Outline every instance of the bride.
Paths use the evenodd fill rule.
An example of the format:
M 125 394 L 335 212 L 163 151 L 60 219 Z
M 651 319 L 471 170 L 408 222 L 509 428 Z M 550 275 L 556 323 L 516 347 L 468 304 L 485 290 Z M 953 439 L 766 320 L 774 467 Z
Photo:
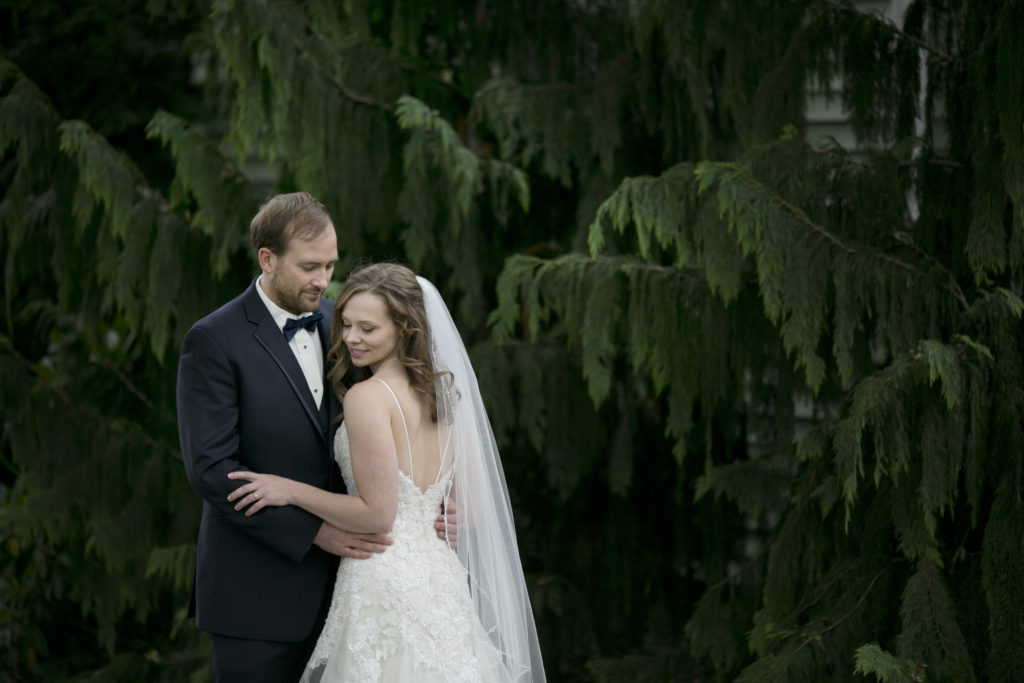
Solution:
M 536 631 L 517 550 L 513 521 L 500 460 L 470 361 L 447 308 L 434 286 L 402 265 L 386 263 L 367 266 L 349 275 L 334 307 L 331 356 L 338 360 L 328 375 L 343 404 L 344 421 L 335 434 L 335 454 L 349 493 L 337 494 L 277 476 L 240 471 L 228 476 L 250 480 L 228 497 L 250 516 L 267 506 L 297 505 L 337 526 L 352 531 L 389 533 L 395 542 L 386 552 L 365 560 L 341 559 L 328 618 L 301 681 L 315 683 L 338 683 L 344 681 L 543 682 L 545 678 Z M 433 526 L 437 511 L 447 499 L 453 501 L 458 520 L 451 545 L 438 537 Z M 341 382 L 352 366 L 373 372 L 370 378 L 346 389 Z

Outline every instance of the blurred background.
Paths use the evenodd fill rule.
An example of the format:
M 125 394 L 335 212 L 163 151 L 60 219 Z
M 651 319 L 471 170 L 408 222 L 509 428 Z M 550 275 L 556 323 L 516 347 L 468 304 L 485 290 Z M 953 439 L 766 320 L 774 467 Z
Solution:
M 262 199 L 279 192 L 304 189 L 325 203 L 339 232 L 339 281 L 358 262 L 400 259 L 435 282 L 447 298 L 473 357 L 503 459 L 549 681 L 1014 681 L 1024 669 L 1024 382 L 1021 295 L 1024 235 L 1024 2 L 1017 0 L 434 0 L 430 1 L 100 0 L 37 2 L 0 2 L 0 625 L 0 681 L 207 681 L 208 645 L 185 616 L 201 504 L 186 483 L 177 437 L 174 391 L 179 343 L 192 322 L 237 295 L 257 273 L 247 227 Z

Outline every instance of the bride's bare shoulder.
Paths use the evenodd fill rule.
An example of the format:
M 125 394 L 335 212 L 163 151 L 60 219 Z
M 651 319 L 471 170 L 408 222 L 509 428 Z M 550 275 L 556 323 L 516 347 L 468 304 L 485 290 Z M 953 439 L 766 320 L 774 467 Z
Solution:
M 368 379 L 357 383 L 348 389 L 343 400 L 343 405 L 346 415 L 352 410 L 361 410 L 369 408 L 378 408 L 394 401 L 387 387 L 381 382 Z

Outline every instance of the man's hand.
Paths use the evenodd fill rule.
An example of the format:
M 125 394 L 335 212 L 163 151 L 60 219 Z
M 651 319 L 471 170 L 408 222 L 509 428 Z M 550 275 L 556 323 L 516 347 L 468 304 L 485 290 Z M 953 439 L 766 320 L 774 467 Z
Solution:
M 368 559 L 375 553 L 384 552 L 394 541 L 386 534 L 370 533 L 355 533 L 344 530 L 324 522 L 314 539 L 313 544 L 334 555 L 359 559 Z
M 450 548 L 454 550 L 457 549 L 458 515 L 458 511 L 454 501 L 450 498 L 444 498 L 441 504 L 441 514 L 435 519 L 435 529 L 440 539 L 447 542 Z

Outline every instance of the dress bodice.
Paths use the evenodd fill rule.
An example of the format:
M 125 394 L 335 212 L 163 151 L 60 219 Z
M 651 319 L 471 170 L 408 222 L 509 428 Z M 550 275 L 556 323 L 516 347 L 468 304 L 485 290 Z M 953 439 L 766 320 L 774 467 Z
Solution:
M 422 533 L 425 527 L 431 537 L 436 540 L 433 524 L 440 512 L 442 502 L 451 480 L 452 473 L 450 469 L 425 491 L 421 491 L 415 483 L 406 473 L 399 470 L 398 493 L 398 505 L 393 530 L 394 534 L 403 537 L 415 533 Z M 338 464 L 348 492 L 353 495 L 359 495 L 352 468 L 351 454 L 346 426 L 344 421 L 335 434 L 335 459 Z
M 512 683 L 496 650 L 478 621 L 471 598 L 467 572 L 446 542 L 439 539 L 433 526 L 452 476 L 451 467 L 441 479 L 422 492 L 407 474 L 399 472 L 398 503 L 394 525 L 389 534 L 394 544 L 367 559 L 342 558 L 329 614 L 301 683 L 364 683 L 370 681 L 394 683 Z M 353 473 L 348 435 L 344 422 L 335 433 L 335 456 L 350 495 L 359 495 Z

